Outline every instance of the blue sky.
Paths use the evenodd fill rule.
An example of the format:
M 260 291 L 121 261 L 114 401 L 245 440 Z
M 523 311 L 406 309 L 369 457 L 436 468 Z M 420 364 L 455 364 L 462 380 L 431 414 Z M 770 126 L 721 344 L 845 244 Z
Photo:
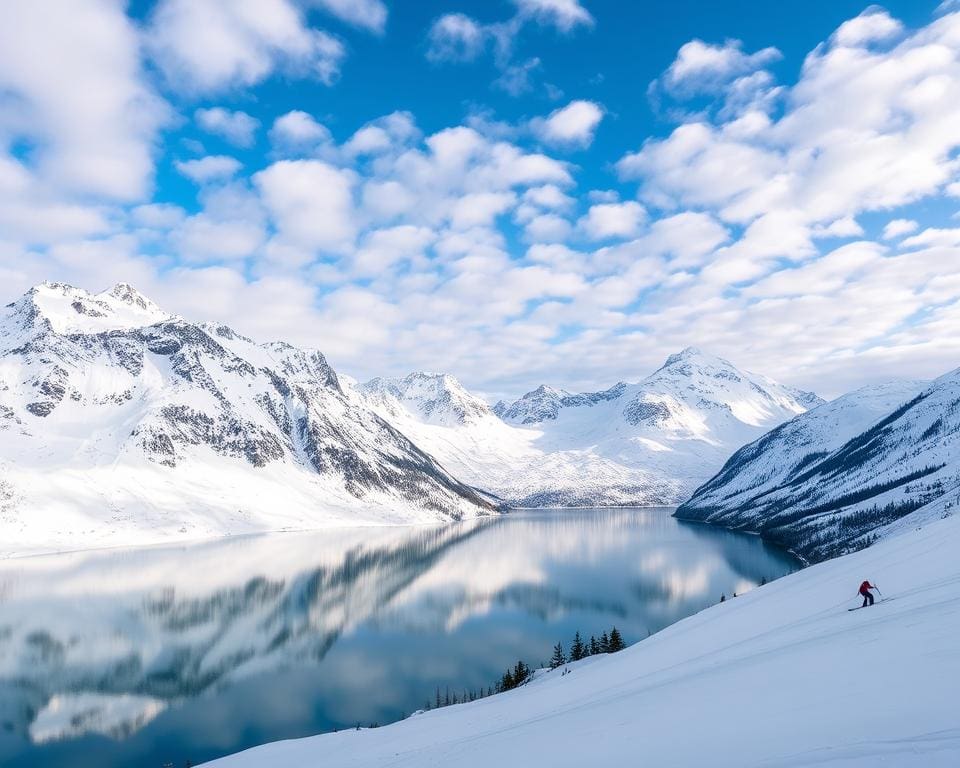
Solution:
M 184 316 L 227 322 L 258 339 L 281 338 L 322 349 L 339 369 L 361 378 L 420 369 L 449 371 L 488 396 L 516 395 L 541 382 L 584 390 L 641 378 L 678 347 L 694 344 L 746 367 L 830 395 L 885 377 L 933 377 L 957 365 L 960 174 L 960 7 L 950 2 L 807 2 L 614 2 L 610 0 L 504 0 L 500 2 L 393 2 L 382 0 L 79 1 L 67 14 L 52 0 L 0 8 L 0 279 L 10 299 L 41 279 L 66 280 L 96 292 L 124 280 Z

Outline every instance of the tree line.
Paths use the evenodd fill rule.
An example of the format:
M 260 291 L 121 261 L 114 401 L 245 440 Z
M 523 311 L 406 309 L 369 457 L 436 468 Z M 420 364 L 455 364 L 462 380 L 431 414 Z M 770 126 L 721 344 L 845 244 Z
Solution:
M 433 699 L 427 701 L 425 708 L 427 710 L 468 702 L 517 688 L 529 680 L 534 672 L 524 660 L 518 660 L 515 665 L 505 671 L 496 684 L 479 690 L 465 689 L 461 693 L 453 692 L 447 687 L 444 693 L 437 686 Z M 626 645 L 618 629 L 614 626 L 609 633 L 605 632 L 599 637 L 591 636 L 586 642 L 577 630 L 568 654 L 564 652 L 562 642 L 558 642 L 554 647 L 549 667 L 555 669 L 569 662 L 574 662 L 593 655 L 614 653 L 624 649 Z

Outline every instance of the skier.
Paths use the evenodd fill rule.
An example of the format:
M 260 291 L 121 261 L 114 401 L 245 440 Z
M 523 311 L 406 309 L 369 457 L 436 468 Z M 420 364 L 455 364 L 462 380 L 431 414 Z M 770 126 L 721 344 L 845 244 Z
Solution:
M 872 606 L 874 603 L 874 598 L 870 590 L 876 589 L 876 587 L 870 584 L 869 581 L 865 581 L 860 585 L 859 594 L 864 597 L 862 607 Z

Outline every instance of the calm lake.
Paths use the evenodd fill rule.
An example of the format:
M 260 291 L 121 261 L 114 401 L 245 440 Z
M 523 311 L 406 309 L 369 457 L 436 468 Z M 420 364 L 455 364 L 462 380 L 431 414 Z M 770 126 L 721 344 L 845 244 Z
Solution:
M 386 724 L 424 706 L 440 690 L 485 689 L 519 658 L 536 667 L 548 660 L 558 639 L 567 649 L 576 630 L 588 637 L 616 626 L 629 644 L 719 600 L 798 569 L 798 561 L 755 537 L 677 521 L 662 509 L 541 510 L 446 526 L 351 529 L 238 538 L 185 546 L 90 552 L 0 561 L 0 764 L 9 768 L 144 768 L 193 764 L 264 742 L 363 724 Z

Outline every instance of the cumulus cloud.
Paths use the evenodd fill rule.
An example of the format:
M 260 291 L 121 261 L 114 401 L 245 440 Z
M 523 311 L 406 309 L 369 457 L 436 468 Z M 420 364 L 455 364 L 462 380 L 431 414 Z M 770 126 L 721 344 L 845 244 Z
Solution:
M 848 47 L 857 47 L 873 42 L 888 40 L 901 34 L 903 27 L 899 21 L 891 17 L 886 11 L 872 7 L 856 18 L 844 22 L 834 34 L 833 39 L 837 45 Z
M 214 155 L 201 158 L 175 162 L 175 166 L 180 173 L 198 183 L 202 183 L 229 178 L 236 174 L 242 166 L 240 162 L 232 157 L 220 155 Z
M 27 3 L 3 3 L 0 10 L 0 131 L 6 142 L 23 140 L 37 148 L 28 166 L 21 167 L 22 190 L 34 183 L 47 184 L 65 193 L 75 193 L 121 201 L 137 200 L 149 193 L 154 169 L 153 146 L 157 132 L 171 117 L 169 106 L 148 86 L 140 63 L 138 32 L 119 4 L 103 0 L 84 3 L 66 13 L 55 0 L 39 0 Z
M 572 226 L 566 218 L 550 213 L 545 213 L 534 216 L 526 224 L 524 230 L 524 236 L 527 241 L 541 243 L 559 243 L 568 239 L 572 231 Z
M 276 118 L 269 132 L 269 139 L 274 146 L 285 148 L 305 148 L 329 142 L 332 138 L 328 129 L 309 114 L 300 110 L 293 110 Z
M 535 134 L 545 143 L 553 145 L 587 147 L 592 143 L 596 130 L 604 115 L 602 107 L 594 102 L 583 100 L 574 100 L 564 107 L 556 110 L 546 117 L 532 121 L 531 127 Z
M 308 250 L 342 253 L 353 245 L 356 233 L 353 193 L 356 179 L 353 174 L 318 160 L 284 160 L 273 164 L 253 177 L 280 240 Z
M 893 219 L 886 224 L 883 230 L 882 237 L 886 240 L 895 239 L 909 233 L 916 231 L 919 225 L 916 221 L 909 219 Z
M 480 55 L 486 45 L 487 33 L 483 26 L 472 18 L 462 13 L 450 13 L 440 17 L 433 22 L 428 34 L 427 58 L 435 62 L 462 62 L 474 60 Z
M 263 246 L 266 236 L 264 212 L 259 200 L 247 187 L 240 183 L 233 183 L 209 189 L 201 195 L 202 210 L 198 213 L 188 217 L 170 233 L 171 242 L 183 259 L 189 263 L 228 262 L 250 258 Z
M 783 57 L 777 48 L 769 47 L 751 54 L 744 53 L 740 40 L 729 40 L 722 45 L 710 44 L 698 39 L 694 39 L 680 47 L 676 58 L 664 74 L 662 81 L 668 91 L 683 94 L 709 93 L 725 87 L 737 78 L 754 72 Z
M 288 0 L 259 0 L 255 3 L 226 0 L 208 0 L 204 2 L 189 0 L 161 0 L 152 13 L 147 32 L 147 45 L 170 87 L 181 92 L 208 94 L 238 87 L 254 85 L 278 72 L 293 77 L 310 77 L 329 85 L 337 79 L 346 52 L 343 44 L 329 33 L 308 26 L 299 7 Z M 335 0 L 317 0 L 330 10 L 337 9 L 349 14 L 348 4 Z
M 260 125 L 259 121 L 243 111 L 231 111 L 221 107 L 197 109 L 194 116 L 199 127 L 209 133 L 219 135 L 230 143 L 240 147 L 250 147 L 254 142 L 256 132 Z
M 637 234 L 645 216 L 645 210 L 642 205 L 635 201 L 628 201 L 620 203 L 604 203 L 591 206 L 585 216 L 577 224 L 589 238 L 596 240 L 615 238 L 628 238 Z
M 591 14 L 580 4 L 579 0 L 513 0 L 520 14 L 531 17 L 542 23 L 551 25 L 564 32 L 568 32 L 578 26 L 594 26 L 594 20 Z

